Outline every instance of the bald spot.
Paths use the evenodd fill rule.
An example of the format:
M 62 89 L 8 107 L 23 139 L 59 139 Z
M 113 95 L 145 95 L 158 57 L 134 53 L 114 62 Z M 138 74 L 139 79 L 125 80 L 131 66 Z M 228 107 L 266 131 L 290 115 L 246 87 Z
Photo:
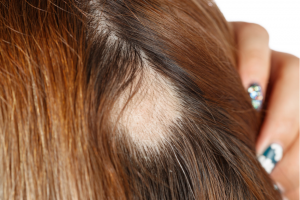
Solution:
M 159 143 L 164 141 L 169 133 L 170 125 L 180 117 L 180 102 L 175 92 L 175 89 L 171 82 L 148 66 L 146 66 L 138 75 L 132 84 L 133 85 L 126 88 L 126 89 L 118 99 L 112 110 L 111 118 L 112 122 L 116 124 L 117 129 L 126 134 L 139 146 L 141 145 L 145 147 L 155 146 Z M 128 101 L 136 89 L 137 91 L 132 98 Z M 125 105 L 125 109 L 121 112 Z

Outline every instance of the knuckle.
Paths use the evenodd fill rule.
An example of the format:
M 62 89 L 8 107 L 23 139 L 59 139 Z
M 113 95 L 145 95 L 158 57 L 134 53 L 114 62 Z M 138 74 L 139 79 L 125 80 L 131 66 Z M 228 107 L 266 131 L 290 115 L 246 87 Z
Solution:
M 293 55 L 286 53 L 279 52 L 275 54 L 277 58 L 277 61 L 276 60 L 275 63 L 276 68 L 273 68 L 276 70 L 277 67 L 277 76 L 278 80 L 288 80 L 289 82 L 294 81 L 298 83 L 299 79 L 299 58 Z M 276 61 L 277 63 L 277 65 L 276 66 Z
M 242 31 L 248 32 L 249 31 L 254 32 L 256 33 L 262 37 L 267 38 L 269 41 L 269 35 L 266 29 L 262 26 L 258 24 L 252 23 L 244 23 L 242 29 Z
M 290 54 L 286 55 L 288 56 L 289 62 L 289 66 L 293 68 L 293 69 L 298 71 L 299 69 L 299 58 L 298 58 L 295 56 Z
M 296 57 L 296 56 L 289 54 L 285 54 L 285 61 L 283 65 L 284 69 L 282 70 L 287 70 L 290 76 L 292 76 L 289 78 L 296 77 L 294 78 L 299 79 L 299 58 Z

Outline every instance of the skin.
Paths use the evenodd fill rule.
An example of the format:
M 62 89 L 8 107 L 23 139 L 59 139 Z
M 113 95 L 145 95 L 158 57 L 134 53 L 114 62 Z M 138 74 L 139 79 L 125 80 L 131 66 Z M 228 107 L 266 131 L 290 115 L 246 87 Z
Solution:
M 240 22 L 231 22 L 231 26 L 235 34 L 236 42 L 238 50 L 238 68 L 245 89 L 247 89 L 251 83 L 258 83 L 262 88 L 264 95 L 268 99 L 265 118 L 262 125 L 256 144 L 257 155 L 261 155 L 268 146 L 273 143 L 279 143 L 283 148 L 283 157 L 277 164 L 270 175 L 279 188 L 284 199 L 295 200 L 299 200 L 299 58 L 289 54 L 273 51 L 268 46 L 269 40 L 269 36 L 266 30 L 262 27 L 256 24 Z

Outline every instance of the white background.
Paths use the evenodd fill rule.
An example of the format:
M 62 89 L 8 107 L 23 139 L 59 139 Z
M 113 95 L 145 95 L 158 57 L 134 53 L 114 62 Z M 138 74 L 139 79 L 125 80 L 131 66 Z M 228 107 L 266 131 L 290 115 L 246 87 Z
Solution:
M 281 51 L 295 55 L 300 58 L 300 0 L 214 0 L 228 21 L 242 21 L 256 23 L 262 25 L 268 32 L 270 36 L 270 47 L 275 50 Z

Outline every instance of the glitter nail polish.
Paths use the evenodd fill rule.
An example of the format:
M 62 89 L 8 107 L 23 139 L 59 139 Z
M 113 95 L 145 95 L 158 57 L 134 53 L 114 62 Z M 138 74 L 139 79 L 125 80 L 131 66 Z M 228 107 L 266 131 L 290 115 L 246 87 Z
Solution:
M 261 86 L 260 86 L 257 84 L 251 84 L 248 89 L 248 92 L 252 102 L 252 106 L 257 110 L 259 110 L 261 107 L 263 99 L 263 95 L 262 93 Z

